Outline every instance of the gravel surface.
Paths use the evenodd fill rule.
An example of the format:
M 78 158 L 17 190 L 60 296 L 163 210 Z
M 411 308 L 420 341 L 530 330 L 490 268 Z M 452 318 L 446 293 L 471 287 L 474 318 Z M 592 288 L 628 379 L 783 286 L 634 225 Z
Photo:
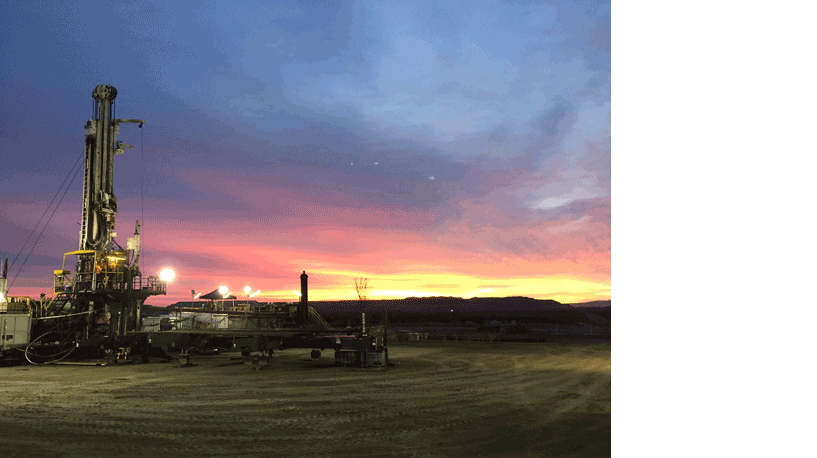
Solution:
M 332 351 L 326 351 L 321 359 L 309 360 L 309 350 L 295 349 L 277 352 L 273 361 L 261 370 L 234 360 L 235 353 L 193 358 L 197 367 L 178 367 L 173 363 L 132 364 L 101 367 L 70 365 L 0 367 L 0 456 L 74 457 L 255 456 L 359 456 L 383 457 L 569 456 L 582 457 L 610 456 L 611 430 L 611 348 L 609 343 L 506 343 L 498 344 L 405 344 L 390 347 L 390 358 L 396 365 L 385 370 L 335 367 Z

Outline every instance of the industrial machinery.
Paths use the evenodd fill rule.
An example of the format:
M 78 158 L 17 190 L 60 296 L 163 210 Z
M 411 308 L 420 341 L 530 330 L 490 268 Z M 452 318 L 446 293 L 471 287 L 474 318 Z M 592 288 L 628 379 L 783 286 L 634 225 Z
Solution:
M 304 271 L 300 276 L 301 284 L 300 303 L 281 307 L 276 305 L 270 313 L 248 314 L 242 318 L 269 319 L 267 328 L 242 329 L 243 326 L 216 328 L 197 328 L 192 325 L 195 312 L 190 312 L 190 328 L 179 328 L 168 330 L 144 330 L 131 332 L 131 336 L 145 336 L 150 348 L 159 349 L 182 356 L 189 365 L 191 353 L 206 347 L 209 340 L 226 339 L 239 351 L 256 367 L 261 367 L 272 358 L 274 351 L 295 348 L 312 348 L 311 359 L 320 358 L 323 350 L 332 349 L 335 353 L 335 361 L 337 365 L 364 367 L 384 367 L 388 365 L 387 334 L 386 325 L 370 327 L 367 333 L 362 327 L 331 328 L 308 303 L 308 275 Z M 231 319 L 240 318 L 234 315 Z
M 147 360 L 149 355 L 176 353 L 189 359 L 191 351 L 202 348 L 210 338 L 228 338 L 237 349 L 257 362 L 260 356 L 271 357 L 274 349 L 312 348 L 312 358 L 320 357 L 320 350 L 334 349 L 336 362 L 343 365 L 386 366 L 388 358 L 385 327 L 373 328 L 368 334 L 364 327 L 332 329 L 308 303 L 307 273 L 301 275 L 301 298 L 300 303 L 272 310 L 270 325 L 265 328 L 245 329 L 201 329 L 141 330 L 141 306 L 149 296 L 166 294 L 167 283 L 156 276 L 143 277 L 138 265 L 140 246 L 140 222 L 124 248 L 116 242 L 115 222 L 118 202 L 113 191 L 114 157 L 132 146 L 116 140 L 121 124 L 138 122 L 140 129 L 145 121 L 114 118 L 117 89 L 108 85 L 99 85 L 93 91 L 93 118 L 86 123 L 85 161 L 82 216 L 78 250 L 64 254 L 62 268 L 54 271 L 52 298 L 33 301 L 27 298 L 16 298 L 12 306 L 5 287 L 5 271 L 0 282 L 0 321 L 4 358 L 8 348 L 20 350 L 32 364 L 53 363 L 68 358 L 105 358 L 109 363 L 136 358 Z
M 115 218 L 117 214 L 117 199 L 113 192 L 114 157 L 132 146 L 116 140 L 121 124 L 138 122 L 140 129 L 145 121 L 114 118 L 117 89 L 108 85 L 99 85 L 93 91 L 93 117 L 85 126 L 85 160 L 82 216 L 78 250 L 64 254 L 62 268 L 54 271 L 54 293 L 50 300 L 43 300 L 33 312 L 32 339 L 25 351 L 30 362 L 51 361 L 62 358 L 78 349 L 90 355 L 99 354 L 118 346 L 120 340 L 130 332 L 139 329 L 141 304 L 151 295 L 165 294 L 167 284 L 155 277 L 143 278 L 138 265 L 140 236 L 140 224 L 137 220 L 134 236 L 129 238 L 125 249 L 115 241 Z
M 30 341 L 32 300 L 27 297 L 20 297 L 8 296 L 7 284 L 8 268 L 8 259 L 4 259 L 0 264 L 0 362 L 20 360 L 22 359 L 20 350 L 24 350 Z

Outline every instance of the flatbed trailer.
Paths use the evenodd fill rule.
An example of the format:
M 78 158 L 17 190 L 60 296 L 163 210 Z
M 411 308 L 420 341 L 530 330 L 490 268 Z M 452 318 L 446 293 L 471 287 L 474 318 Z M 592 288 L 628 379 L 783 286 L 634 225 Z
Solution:
M 280 351 L 292 348 L 312 348 L 312 359 L 321 357 L 321 350 L 334 349 L 336 364 L 363 367 L 385 366 L 388 364 L 386 330 L 386 326 L 374 326 L 364 335 L 359 329 L 335 328 L 317 330 L 313 329 L 289 329 L 243 330 L 216 329 L 151 331 L 135 331 L 128 333 L 127 339 L 121 340 L 122 348 L 109 348 L 106 353 L 109 363 L 115 363 L 125 349 L 130 358 L 143 359 L 151 354 L 179 354 L 189 365 L 191 356 L 198 351 L 205 351 L 208 341 L 218 338 L 228 338 L 232 343 L 232 347 L 241 351 L 244 356 L 252 358 L 272 358 L 276 349 Z

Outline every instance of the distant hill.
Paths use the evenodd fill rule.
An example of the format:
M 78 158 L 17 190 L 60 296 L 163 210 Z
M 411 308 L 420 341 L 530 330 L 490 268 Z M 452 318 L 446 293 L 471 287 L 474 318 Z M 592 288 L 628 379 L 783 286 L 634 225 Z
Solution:
M 610 299 L 605 301 L 594 301 L 585 303 L 571 304 L 571 306 L 585 314 L 588 320 L 594 324 L 610 326 L 611 322 L 611 303 Z
M 576 324 L 586 322 L 610 325 L 610 301 L 599 301 L 577 304 L 563 304 L 553 300 L 546 300 L 517 296 L 498 298 L 486 298 L 432 297 L 378 300 L 368 300 L 363 303 L 355 300 L 335 301 L 310 301 L 310 305 L 328 320 L 336 320 L 342 324 L 348 319 L 354 321 L 359 315 L 363 304 L 373 322 L 380 322 L 383 310 L 388 310 L 391 322 L 441 322 L 473 320 L 479 322 L 492 319 L 522 319 L 528 317 L 524 321 Z M 142 309 L 143 316 L 167 313 L 174 308 L 156 307 L 145 304 Z M 187 303 L 176 303 L 181 306 Z
M 610 307 L 610 301 L 597 301 L 574 304 L 563 304 L 557 301 L 548 299 L 535 299 L 527 297 L 517 296 L 499 298 L 495 297 L 481 297 L 467 298 L 437 296 L 435 297 L 412 297 L 401 299 L 369 300 L 365 301 L 365 307 L 371 311 L 381 311 L 386 308 L 393 312 L 419 312 L 423 313 L 440 312 L 450 312 L 452 309 L 457 312 L 506 311 L 521 311 L 548 312 L 571 311 L 577 309 Z M 345 300 L 341 301 L 310 301 L 310 305 L 320 311 L 337 313 L 350 312 L 357 312 L 361 310 L 362 302 L 355 300 Z M 160 307 L 143 304 L 143 313 L 166 313 L 165 307 Z M 172 305 L 189 307 L 195 305 L 189 302 L 181 302 Z
M 365 307 L 371 311 L 381 311 L 386 308 L 391 312 L 416 312 L 420 313 L 449 312 L 453 309 L 456 312 L 509 311 L 547 311 L 552 312 L 574 310 L 571 306 L 560 303 L 554 300 L 543 300 L 516 296 L 518 297 L 490 298 L 473 298 L 467 299 L 455 297 L 433 297 L 380 300 L 365 300 Z M 361 301 L 315 301 L 310 303 L 316 310 L 336 313 L 361 311 Z
M 601 301 L 594 301 L 583 303 L 574 303 L 569 305 L 576 308 L 611 308 L 611 300 L 603 300 Z
M 474 321 L 480 323 L 496 319 L 513 320 L 528 322 L 549 322 L 578 324 L 589 320 L 582 310 L 551 300 L 542 300 L 519 296 L 499 298 L 476 298 L 438 297 L 410 298 L 395 300 L 366 300 L 365 306 L 372 323 L 382 323 L 384 309 L 388 310 L 390 323 L 429 323 Z M 361 303 L 357 301 L 318 301 L 310 304 L 329 321 L 343 324 L 346 320 L 355 321 L 361 310 Z

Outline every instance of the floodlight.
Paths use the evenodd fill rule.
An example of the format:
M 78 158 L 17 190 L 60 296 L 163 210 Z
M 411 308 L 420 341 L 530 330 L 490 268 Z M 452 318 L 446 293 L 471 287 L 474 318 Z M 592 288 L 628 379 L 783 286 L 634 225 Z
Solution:
M 173 270 L 169 268 L 164 268 L 160 273 L 160 279 L 164 282 L 168 283 L 172 281 L 175 277 L 175 273 Z
M 245 286 L 244 289 L 245 294 L 249 294 L 251 290 L 251 287 L 249 286 Z
M 220 294 L 224 297 L 228 291 L 228 287 L 223 285 L 221 286 L 219 286 L 218 290 Z

